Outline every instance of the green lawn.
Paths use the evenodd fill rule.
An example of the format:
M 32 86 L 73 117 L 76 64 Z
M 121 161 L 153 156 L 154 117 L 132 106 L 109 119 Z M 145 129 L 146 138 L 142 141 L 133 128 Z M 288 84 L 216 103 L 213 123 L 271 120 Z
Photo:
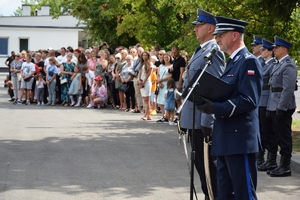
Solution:
M 300 120 L 295 120 L 294 118 L 292 125 L 292 129 L 293 145 L 293 153 L 300 153 Z

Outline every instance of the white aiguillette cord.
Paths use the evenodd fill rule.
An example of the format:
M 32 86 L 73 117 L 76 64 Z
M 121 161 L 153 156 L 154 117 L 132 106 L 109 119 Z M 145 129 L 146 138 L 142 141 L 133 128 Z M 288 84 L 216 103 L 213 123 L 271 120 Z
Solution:
M 178 141 L 178 145 L 181 145 L 181 141 L 182 141 L 184 149 L 185 155 L 187 160 L 187 164 L 190 176 L 191 176 L 191 168 L 189 164 L 189 158 L 187 150 L 186 139 L 186 137 L 187 133 L 181 130 L 180 125 L 180 121 L 178 121 L 177 125 L 179 136 Z M 197 193 L 193 184 L 194 195 L 195 193 L 196 200 L 198 200 L 197 195 Z

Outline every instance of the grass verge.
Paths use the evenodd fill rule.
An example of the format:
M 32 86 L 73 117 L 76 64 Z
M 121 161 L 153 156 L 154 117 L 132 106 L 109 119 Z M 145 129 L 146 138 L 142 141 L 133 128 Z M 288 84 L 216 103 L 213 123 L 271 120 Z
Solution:
M 293 145 L 293 153 L 300 153 L 300 120 L 296 120 L 294 119 L 292 123 L 292 129 Z

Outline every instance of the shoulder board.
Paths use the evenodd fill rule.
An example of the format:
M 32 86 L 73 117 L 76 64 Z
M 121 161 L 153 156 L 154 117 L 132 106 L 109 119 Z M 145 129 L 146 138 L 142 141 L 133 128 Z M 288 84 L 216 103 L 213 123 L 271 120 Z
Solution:
M 287 58 L 286 63 L 291 63 L 291 61 L 292 60 L 288 59 Z
M 252 54 L 247 52 L 247 53 L 244 54 L 244 57 L 247 58 L 251 56 Z
M 240 57 L 240 55 L 237 55 L 234 60 L 233 62 L 236 62 Z

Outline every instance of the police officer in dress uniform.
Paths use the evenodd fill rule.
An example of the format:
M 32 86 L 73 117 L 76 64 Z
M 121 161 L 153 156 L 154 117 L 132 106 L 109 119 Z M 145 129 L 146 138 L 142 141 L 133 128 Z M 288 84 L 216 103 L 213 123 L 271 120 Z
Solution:
M 208 114 L 214 113 L 215 119 L 212 139 L 211 156 L 217 156 L 217 174 L 218 196 L 218 200 L 229 200 L 233 199 L 238 200 L 256 200 L 257 173 L 256 154 L 260 149 L 260 139 L 258 110 L 259 100 L 261 93 L 262 83 L 261 66 L 257 58 L 249 52 L 244 43 L 244 30 L 249 22 L 223 17 L 216 16 L 217 22 L 216 29 L 214 33 L 217 37 L 217 41 L 222 51 L 228 53 L 230 57 L 224 72 L 220 78 L 232 86 L 234 89 L 228 100 L 223 102 L 212 102 L 206 99 L 202 98 L 205 103 L 197 107 L 201 111 Z
M 263 41 L 262 42 L 262 37 L 255 35 L 254 35 L 253 39 L 254 37 L 254 39 L 252 43 L 251 44 L 252 51 L 253 55 L 257 57 L 259 61 L 262 66 L 265 64 L 265 60 L 264 59 L 261 55 L 262 51 L 262 49 L 261 49 Z
M 274 49 L 274 53 L 276 58 L 277 58 L 278 62 L 274 67 L 271 73 L 271 77 L 269 83 L 271 92 L 270 97 L 267 108 L 271 117 L 272 123 L 275 128 L 276 137 L 273 137 L 273 144 L 277 143 L 276 147 L 279 145 L 281 149 L 280 151 L 281 157 L 281 161 L 279 166 L 273 170 L 267 172 L 270 176 L 275 177 L 290 176 L 291 174 L 290 165 L 292 149 L 292 139 L 291 132 L 292 116 L 295 110 L 296 106 L 294 91 L 297 78 L 297 67 L 288 54 L 291 47 L 291 43 L 275 35 Z
M 197 38 L 201 45 L 196 49 L 186 69 L 184 80 L 183 88 L 186 88 L 190 81 L 194 75 L 199 69 L 203 69 L 206 64 L 204 57 L 215 47 L 219 48 L 214 37 L 215 36 L 211 34 L 215 31 L 216 20 L 214 15 L 198 8 L 197 13 L 197 19 L 191 24 L 195 25 L 194 29 Z M 204 166 L 203 138 L 203 134 L 201 129 L 205 129 L 207 131 L 211 133 L 213 126 L 213 116 L 202 113 L 196 109 L 195 124 L 195 132 L 194 136 L 195 152 L 195 166 L 199 174 L 201 183 L 202 190 L 205 195 L 205 199 L 208 199 L 208 192 L 206 182 Z M 181 115 L 180 123 L 181 127 L 189 130 L 189 133 L 192 133 L 193 102 L 187 101 L 182 110 Z M 212 58 L 213 64 L 207 68 L 207 71 L 214 75 L 218 77 L 222 74 L 224 68 L 225 58 L 224 53 L 218 51 Z M 214 197 L 217 197 L 216 170 L 215 158 L 209 157 L 209 163 L 211 176 L 211 180 Z
M 270 118 L 266 116 L 266 110 L 269 99 L 270 93 L 270 87 L 269 83 L 270 75 L 274 66 L 276 62 L 274 58 L 273 43 L 267 40 L 262 39 L 262 51 L 261 55 L 266 61 L 262 68 L 263 83 L 262 88 L 262 92 L 259 103 L 259 113 L 260 131 L 261 137 L 262 151 L 258 154 L 257 158 L 258 170 L 261 171 L 265 171 L 275 169 L 277 166 L 276 162 L 277 150 L 277 143 L 273 144 L 271 143 L 275 135 L 274 127 Z M 259 165 L 259 158 L 265 159 L 264 158 L 265 149 L 268 149 L 268 154 L 267 159 L 264 163 Z
M 255 35 L 253 37 L 253 42 L 251 44 L 252 51 L 253 55 L 257 57 L 262 67 L 265 65 L 265 60 L 262 56 L 261 54 L 262 52 L 262 47 L 263 41 L 262 37 Z M 265 151 L 264 147 L 262 152 L 261 150 L 257 155 L 257 166 L 259 166 L 265 162 L 264 157 L 264 149 Z M 261 127 L 261 122 L 260 125 Z

